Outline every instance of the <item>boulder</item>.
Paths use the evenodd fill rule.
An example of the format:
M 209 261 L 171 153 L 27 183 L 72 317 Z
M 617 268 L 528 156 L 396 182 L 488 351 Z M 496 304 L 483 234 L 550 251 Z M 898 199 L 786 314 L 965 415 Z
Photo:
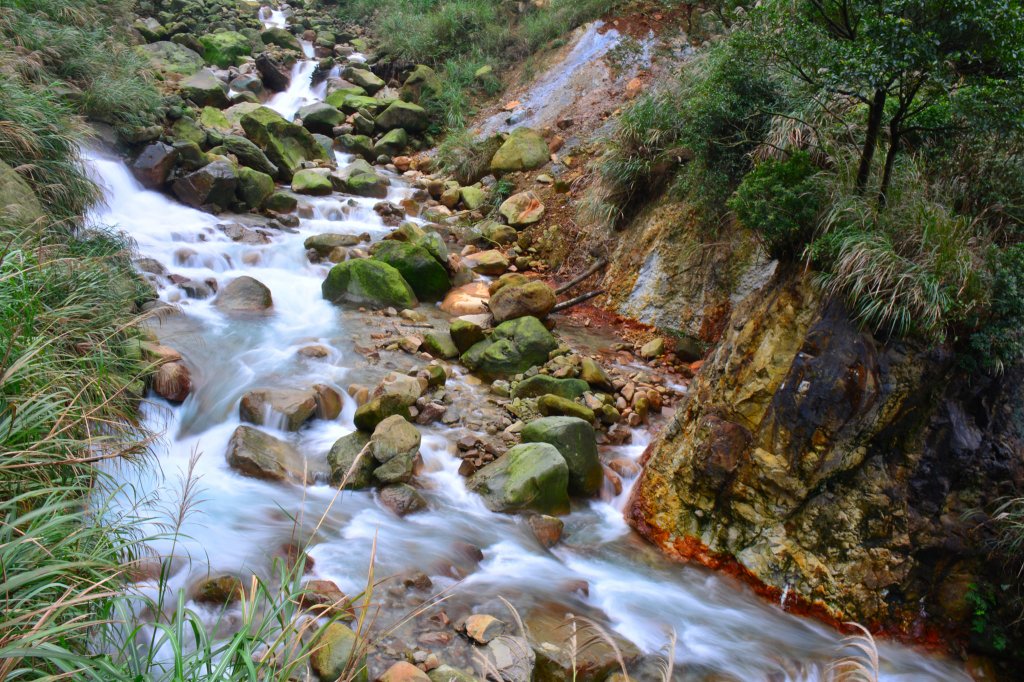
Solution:
M 287 90 L 290 84 L 290 70 L 275 59 L 268 53 L 265 52 L 258 55 L 255 60 L 255 64 L 258 72 L 263 83 L 268 89 L 274 92 L 283 92 Z
M 257 96 L 261 95 L 264 91 L 264 85 L 261 79 L 256 75 L 247 74 L 238 76 L 229 82 L 229 89 L 240 93 L 251 93 Z
M 432 332 L 425 335 L 423 345 L 425 350 L 431 355 L 435 357 L 448 360 L 457 358 L 460 353 L 450 334 L 441 332 Z
M 538 222 L 544 214 L 545 208 L 543 204 L 532 191 L 516 193 L 504 201 L 499 208 L 499 212 L 507 221 L 510 225 L 517 228 L 522 227 Z
M 268 158 L 258 146 L 244 137 L 237 135 L 223 135 L 219 146 L 223 151 L 236 157 L 239 164 L 273 177 L 277 175 L 279 170 Z
M 225 210 L 235 201 L 235 193 L 238 182 L 236 171 L 229 161 L 215 161 L 175 181 L 172 185 L 173 193 L 184 203 L 194 207 L 218 211 Z
M 368 124 L 365 131 L 359 130 L 369 135 L 377 128 L 373 118 L 382 111 L 394 101 L 390 99 L 379 99 L 371 96 L 348 93 L 342 95 L 340 91 L 337 91 L 326 99 L 326 103 L 339 109 L 348 115 L 359 113 L 366 116 Z M 358 124 L 357 130 L 361 128 Z
M 373 473 L 378 482 L 383 485 L 402 483 L 407 483 L 412 480 L 415 472 L 422 465 L 421 456 L 417 453 L 410 455 L 400 455 L 393 458 L 386 463 L 375 468 Z
M 485 203 L 487 199 L 487 192 L 482 188 L 475 186 L 467 186 L 459 188 L 460 199 L 464 207 L 468 210 L 476 210 L 482 207 Z
M 290 431 L 297 431 L 316 414 L 317 407 L 316 394 L 311 390 L 279 389 L 257 389 L 247 393 L 242 397 L 239 410 L 241 420 L 258 426 L 263 425 Z
M 360 157 L 367 161 L 374 161 L 377 156 L 374 151 L 373 141 L 368 135 L 346 134 L 335 138 L 334 145 L 340 150 Z
M 395 128 L 384 134 L 374 145 L 374 152 L 378 155 L 383 155 L 391 157 L 398 155 L 408 146 L 408 136 L 404 128 Z
M 292 191 L 298 194 L 304 194 L 318 196 L 323 196 L 330 195 L 333 191 L 333 185 L 326 171 L 321 171 L 313 169 L 304 169 L 296 172 L 293 177 L 291 187 Z
M 299 109 L 297 115 L 301 120 L 304 127 L 312 132 L 332 136 L 334 127 L 341 125 L 345 122 L 345 115 L 336 108 L 325 103 L 321 102 L 305 106 Z
M 231 131 L 232 125 L 222 110 L 209 106 L 205 106 L 200 113 L 199 122 L 202 127 L 216 131 L 226 133 Z
M 376 116 L 375 121 L 377 128 L 383 131 L 389 131 L 395 129 L 403 129 L 408 132 L 421 132 L 427 129 L 430 123 L 428 113 L 419 105 L 401 100 L 394 100 L 386 109 Z
M 295 211 L 297 207 L 297 199 L 293 196 L 283 191 L 277 191 L 270 195 L 264 202 L 264 208 L 279 213 L 289 213 Z
M 277 27 L 271 27 L 261 33 L 261 39 L 267 45 L 275 45 L 284 49 L 303 54 L 303 49 L 298 37 L 283 28 Z
M 589 423 L 593 421 L 595 417 L 594 411 L 588 407 L 573 401 L 573 400 L 552 394 L 548 394 L 540 397 L 537 402 L 538 411 L 543 415 L 548 416 L 555 416 L 560 415 L 565 416 L 576 417 Z
M 206 61 L 221 68 L 240 65 L 242 58 L 249 56 L 252 52 L 252 45 L 248 37 L 239 32 L 233 31 L 225 31 L 217 33 L 205 34 L 198 39 L 204 49 L 203 56 Z
M 396 457 L 413 456 L 418 453 L 421 442 L 421 437 L 417 428 L 401 415 L 395 414 L 381 420 L 375 428 L 370 439 L 370 452 L 379 463 L 384 464 Z
M 613 386 L 611 378 L 603 368 L 594 360 L 588 357 L 583 357 L 581 363 L 580 378 L 592 387 L 608 391 L 612 390 Z
M 430 682 L 430 679 L 426 673 L 410 663 L 402 661 L 391 666 L 378 680 L 378 682 Z
M 312 235 L 305 240 L 303 245 L 306 250 L 313 250 L 322 258 L 328 257 L 335 248 L 346 248 L 356 246 L 363 242 L 363 238 L 358 235 L 334 233 L 320 233 L 322 234 Z
M 428 387 L 419 378 L 396 372 L 391 372 L 384 379 L 373 391 L 373 397 L 388 395 L 397 396 L 405 406 L 412 406 Z
M 331 472 L 330 477 L 331 485 L 336 487 L 341 486 L 349 490 L 365 489 L 373 485 L 373 469 L 378 465 L 366 448 L 369 442 L 369 436 L 363 432 L 357 430 L 338 439 L 331 448 L 327 456 L 327 462 Z
M 472 346 L 485 338 L 484 330 L 480 325 L 468 320 L 460 318 L 456 318 L 450 322 L 450 337 L 461 354 L 466 351 Z
M 153 389 L 156 394 L 172 402 L 182 402 L 187 398 L 192 389 L 191 375 L 187 367 L 179 360 L 162 364 L 157 370 L 153 377 Z
M 214 305 L 227 312 L 263 312 L 272 308 L 273 303 L 270 289 L 254 278 L 247 276 L 240 276 L 229 283 L 219 291 L 214 301 Z
M 144 186 L 150 189 L 157 189 L 163 187 L 177 160 L 177 151 L 169 145 L 162 142 L 154 142 L 147 145 L 131 165 L 131 170 L 136 179 Z
M 568 469 L 565 459 L 554 446 L 546 443 L 524 443 L 512 448 L 499 458 L 476 472 L 468 481 L 468 488 L 481 495 L 485 503 L 492 511 L 503 512 L 531 510 L 546 514 L 567 514 L 570 507 L 568 493 Z
M 364 89 L 368 94 L 372 95 L 385 87 L 386 83 L 369 70 L 353 66 L 349 66 L 343 70 L 342 75 L 345 79 Z
M 198 603 L 221 607 L 227 604 L 235 602 L 245 595 L 245 590 L 241 579 L 236 576 L 225 574 L 208 579 L 203 581 L 192 589 L 192 599 Z
M 270 161 L 278 167 L 277 178 L 284 182 L 290 182 L 294 174 L 301 169 L 304 161 L 327 160 L 327 155 L 308 130 L 287 121 L 276 112 L 266 107 L 260 107 L 241 116 L 240 123 L 248 138 L 263 150 Z
M 565 459 L 569 472 L 569 493 L 575 495 L 592 496 L 600 492 L 604 477 L 603 470 L 598 454 L 596 432 L 590 423 L 581 419 L 565 416 L 539 418 L 527 424 L 521 432 L 522 443 L 546 443 L 554 446 Z
M 461 356 L 462 362 L 469 368 L 487 378 L 506 378 L 524 372 L 531 367 L 544 364 L 548 359 L 549 353 L 557 348 L 557 341 L 537 318 L 529 317 L 522 317 L 502 323 L 496 327 L 489 338 L 475 344 Z
M 322 285 L 323 298 L 335 303 L 344 302 L 381 308 L 393 306 L 399 308 L 411 308 L 416 306 L 418 302 L 413 291 L 397 269 L 381 261 L 373 259 L 357 259 L 345 261 L 333 267 Z
M 442 82 L 432 67 L 420 64 L 415 66 L 405 80 L 401 89 L 401 98 L 406 101 L 419 102 L 425 94 L 436 94 L 442 90 Z
M 355 426 L 360 430 L 372 433 L 380 423 L 390 416 L 398 415 L 407 420 L 411 418 L 408 405 L 404 402 L 400 396 L 393 394 L 386 394 L 371 399 L 357 408 L 354 419 Z
M 639 352 L 640 356 L 645 359 L 653 359 L 662 355 L 665 349 L 665 342 L 661 337 L 657 337 L 643 344 Z
M 188 116 L 181 116 L 171 127 L 170 133 L 175 142 L 186 141 L 202 146 L 206 145 L 207 141 L 207 132 L 192 118 Z
M 211 106 L 223 108 L 228 106 L 227 91 L 227 85 L 218 78 L 208 69 L 202 69 L 179 83 L 179 89 L 182 97 L 193 102 L 199 106 Z
M 259 209 L 274 193 L 275 185 L 273 178 L 267 174 L 245 166 L 241 166 L 236 169 L 238 182 L 236 189 L 236 196 L 248 209 Z
M 378 198 L 384 198 L 387 194 L 387 180 L 376 173 L 372 166 L 364 160 L 360 159 L 349 164 L 331 175 L 336 190 L 358 196 Z
M 379 493 L 381 502 L 399 516 L 403 517 L 409 514 L 418 512 L 427 508 L 427 501 L 416 489 L 405 483 L 396 483 L 382 488 Z
M 537 132 L 528 128 L 516 128 L 507 138 L 491 159 L 490 167 L 491 171 L 497 174 L 538 168 L 548 162 L 550 157 L 547 141 Z
M 411 243 L 388 240 L 376 243 L 371 251 L 373 259 L 386 263 L 396 269 L 412 289 L 418 299 L 429 301 L 440 300 L 450 288 L 450 281 L 446 270 L 427 250 Z
M 311 473 L 306 471 L 304 458 L 292 445 L 254 428 L 245 425 L 237 427 L 229 442 L 226 455 L 228 464 L 234 469 L 247 476 L 267 480 L 279 481 L 290 480 L 302 483 L 313 480 Z
M 309 659 L 312 670 L 322 682 L 334 682 L 342 677 L 353 682 L 370 682 L 364 655 L 354 660 L 358 652 L 359 642 L 356 633 L 342 623 L 334 622 L 327 625 L 321 633 Z
M 484 314 L 489 313 L 486 303 L 489 297 L 488 289 L 486 283 L 480 282 L 470 282 L 470 283 L 457 287 L 448 292 L 441 305 L 441 310 L 453 316 Z
M 510 264 L 508 260 L 501 251 L 495 249 L 478 252 L 465 257 L 465 261 L 473 271 L 483 275 L 494 276 L 500 275 L 507 271 Z
M 503 287 L 491 296 L 489 303 L 490 308 L 496 322 L 501 322 L 529 315 L 541 319 L 545 318 L 556 304 L 556 298 L 553 290 L 546 284 L 538 280 L 534 280 L 518 286 L 509 286 Z
M 556 378 L 549 375 L 538 374 L 517 383 L 512 391 L 512 397 L 517 398 L 535 398 L 550 394 L 572 400 L 583 396 L 589 389 L 589 385 L 583 380 L 571 378 Z
M 174 74 L 187 76 L 197 73 L 204 65 L 204 58 L 195 51 L 185 46 L 169 41 L 159 41 L 145 45 L 138 48 L 147 57 L 155 71 L 165 74 Z

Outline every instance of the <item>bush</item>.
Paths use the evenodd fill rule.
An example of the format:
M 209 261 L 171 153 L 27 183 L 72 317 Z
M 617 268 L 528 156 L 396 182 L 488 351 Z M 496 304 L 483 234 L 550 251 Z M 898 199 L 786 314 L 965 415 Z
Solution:
M 1000 374 L 1006 367 L 1024 359 L 1024 245 L 1017 244 L 1003 249 L 993 247 L 990 251 L 986 276 L 989 301 L 984 311 L 975 322 L 976 331 L 970 336 L 965 363 L 972 367 L 980 367 Z
M 729 205 L 743 225 L 759 234 L 769 254 L 775 258 L 798 257 L 813 237 L 823 200 L 823 183 L 806 152 L 796 151 L 785 160 L 769 159 L 761 163 L 743 179 Z

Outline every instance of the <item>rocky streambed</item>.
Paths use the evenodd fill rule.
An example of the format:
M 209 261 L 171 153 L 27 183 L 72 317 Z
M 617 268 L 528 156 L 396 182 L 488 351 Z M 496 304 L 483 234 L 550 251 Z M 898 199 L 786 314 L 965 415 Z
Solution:
M 156 555 L 172 559 L 168 589 L 180 589 L 213 629 L 241 608 L 235 600 L 253 574 L 272 579 L 275 561 L 303 559 L 309 590 L 338 617 L 311 669 L 322 680 L 337 678 L 356 611 L 374 610 L 367 666 L 371 679 L 483 679 L 492 668 L 506 680 L 609 679 L 620 668 L 612 645 L 599 643 L 575 653 L 566 627 L 568 613 L 605 627 L 636 679 L 659 679 L 653 667 L 660 655 L 677 661 L 679 680 L 827 680 L 827 664 L 842 653 L 839 633 L 765 602 L 729 577 L 669 562 L 625 525 L 623 512 L 645 448 L 686 393 L 686 378 L 664 359 L 662 342 L 624 343 L 609 326 L 556 314 L 556 292 L 520 230 L 542 216 L 545 206 L 527 190 L 489 209 L 490 184 L 466 185 L 422 172 L 412 157 L 424 110 L 395 96 L 392 87 L 366 68 L 358 44 L 324 45 L 290 33 L 282 10 L 260 9 L 264 39 L 296 45 L 303 54 L 289 67 L 271 64 L 273 49 L 238 67 L 200 70 L 181 82 L 187 101 L 202 107 L 199 119 L 183 115 L 130 163 L 95 151 L 88 158 L 107 194 L 107 206 L 93 219 L 120 227 L 138 243 L 138 268 L 154 286 L 147 352 L 159 366 L 145 410 L 147 425 L 164 435 L 155 448 L 160 470 L 118 472 L 144 498 L 172 506 L 186 480 L 197 480 L 202 500 L 171 541 L 152 543 Z M 964 679 L 953 667 L 909 649 L 882 644 L 883 679 Z M 494 158 L 514 171 L 548 155 L 547 141 L 528 130 L 511 136 Z M 362 594 L 371 571 L 386 581 L 346 610 L 346 595 Z M 420 87 L 430 75 L 413 71 L 403 86 Z M 152 592 L 159 583 L 143 578 L 135 588 Z M 313 59 L 329 49 L 332 65 Z

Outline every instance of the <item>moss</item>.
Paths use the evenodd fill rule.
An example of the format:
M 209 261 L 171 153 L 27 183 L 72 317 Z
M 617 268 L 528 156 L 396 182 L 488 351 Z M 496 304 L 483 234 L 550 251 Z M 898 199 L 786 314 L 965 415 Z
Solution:
M 335 303 L 346 302 L 381 307 L 411 308 L 417 306 L 417 300 L 413 291 L 397 269 L 383 262 L 372 259 L 357 259 L 344 262 L 332 268 L 322 286 L 323 297 Z

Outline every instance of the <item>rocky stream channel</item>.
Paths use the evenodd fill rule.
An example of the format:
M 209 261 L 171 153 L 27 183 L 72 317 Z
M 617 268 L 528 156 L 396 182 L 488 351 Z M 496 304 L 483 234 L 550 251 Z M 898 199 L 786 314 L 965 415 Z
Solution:
M 284 224 L 260 216 L 204 213 L 142 186 L 120 158 L 94 149 L 87 159 L 106 192 L 107 205 L 92 218 L 125 231 L 137 242 L 140 266 L 160 292 L 151 328 L 169 365 L 189 368 L 180 403 L 152 395 L 145 408 L 146 425 L 163 436 L 154 447 L 159 467 L 141 474 L 130 466 L 117 471 L 128 487 L 157 510 L 176 505 L 185 479 L 197 480 L 199 502 L 175 539 L 153 544 L 156 554 L 175 557 L 168 589 L 183 589 L 212 628 L 229 623 L 208 594 L 226 579 L 270 576 L 273 561 L 307 547 L 306 578 L 325 594 L 360 594 L 372 563 L 377 578 L 389 578 L 373 592 L 373 607 L 380 632 L 404 623 L 376 640 L 368 659 L 369 679 L 376 679 L 398 662 L 414 663 L 432 679 L 484 679 L 477 655 L 489 657 L 507 680 L 574 680 L 564 621 L 568 613 L 593 619 L 612 632 L 638 680 L 657 679 L 650 666 L 658 655 L 674 657 L 677 680 L 828 680 L 828 665 L 841 651 L 842 634 L 766 602 L 730 577 L 665 559 L 629 528 L 622 518 L 641 455 L 665 417 L 619 425 L 600 437 L 599 457 L 615 474 L 568 483 L 599 494 L 545 500 L 539 514 L 507 514 L 468 477 L 518 441 L 524 424 L 509 415 L 509 383 L 480 380 L 457 361 L 440 361 L 417 350 L 426 335 L 449 328 L 452 307 L 424 303 L 411 310 L 373 310 L 326 300 L 322 286 L 336 258 L 309 259 L 333 234 L 351 259 L 393 233 L 397 224 L 379 204 L 402 205 L 424 194 L 420 174 L 377 165 L 372 171 L 387 182 L 386 196 L 370 198 L 329 190 L 319 195 L 298 195 L 297 218 Z M 600 357 L 614 378 L 651 387 L 667 404 L 686 390 L 616 346 L 618 339 L 555 316 L 554 334 L 577 353 Z M 954 666 L 912 649 L 881 642 L 882 680 L 967 680 Z M 295 63 L 289 87 L 265 103 L 290 121 L 301 107 L 324 99 L 324 85 L 313 86 L 312 45 L 303 43 L 307 59 Z M 609 679 L 619 667 L 610 648 L 602 643 L 579 654 L 580 679 Z M 366 471 L 351 459 L 370 440 L 378 461 L 393 462 L 390 472 Z M 399 417 L 379 423 L 392 396 L 402 395 L 415 427 Z M 391 484 L 339 491 L 337 484 L 347 473 Z M 262 11 L 266 26 L 285 27 L 284 13 Z M 439 593 L 447 598 L 412 618 L 405 617 Z M 524 636 L 502 598 L 512 604 L 530 632 Z M 353 155 L 333 151 L 338 168 L 352 167 Z M 379 412 L 367 426 L 365 405 L 376 397 Z M 486 287 L 495 278 L 477 273 L 471 287 Z M 508 652 L 524 642 L 525 665 Z M 137 589 L 155 591 L 156 580 L 141 580 Z M 414 217 L 404 229 L 412 232 L 426 221 Z

